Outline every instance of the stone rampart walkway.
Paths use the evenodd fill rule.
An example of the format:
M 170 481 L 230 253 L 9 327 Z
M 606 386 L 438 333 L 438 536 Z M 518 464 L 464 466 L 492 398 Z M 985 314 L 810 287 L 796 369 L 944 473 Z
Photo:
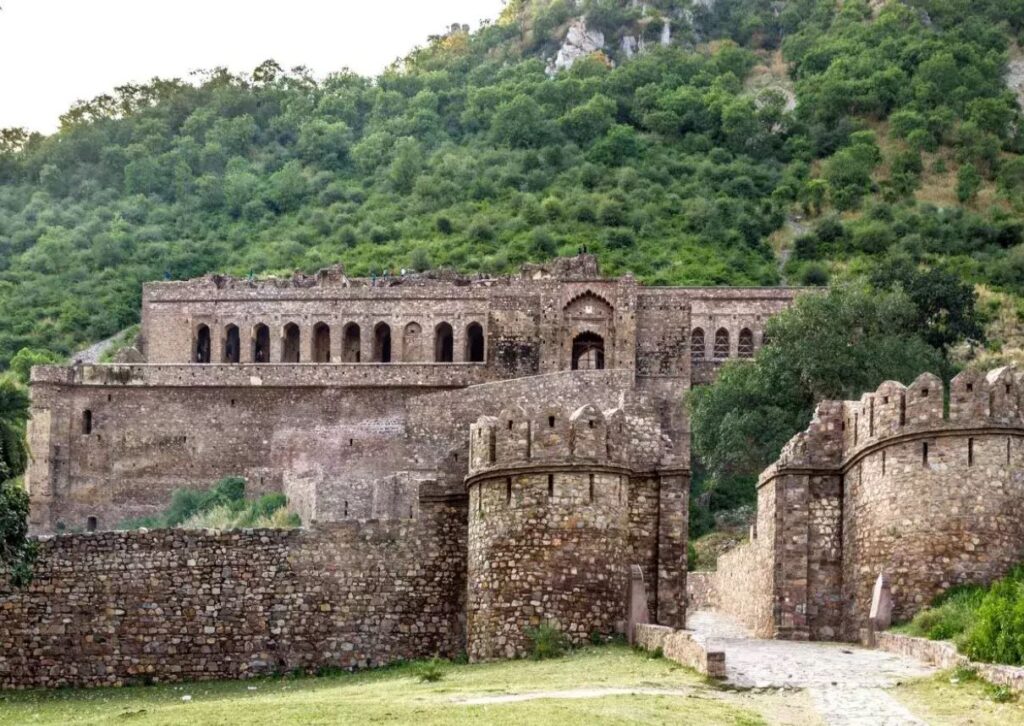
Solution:
M 698 639 L 708 644 L 712 650 L 725 650 L 728 682 L 742 687 L 807 689 L 826 724 L 838 726 L 882 726 L 925 723 L 915 717 L 886 691 L 903 680 L 931 675 L 935 669 L 905 657 L 845 644 L 797 642 L 753 639 L 744 628 L 724 614 L 707 611 L 690 613 L 687 624 Z

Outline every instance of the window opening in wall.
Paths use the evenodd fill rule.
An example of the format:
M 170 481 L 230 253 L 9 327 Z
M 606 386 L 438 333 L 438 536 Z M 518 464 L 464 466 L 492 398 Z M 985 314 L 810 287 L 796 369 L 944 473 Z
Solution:
M 454 349 L 453 334 L 452 326 L 446 322 L 441 322 L 435 329 L 435 345 L 434 358 L 435 362 L 446 363 L 453 362 Z
M 110 402 L 112 401 L 112 396 L 113 395 L 109 394 L 107 396 L 107 401 Z
M 854 420 L 854 446 L 858 445 L 859 423 L 859 415 L 855 413 Z
M 548 498 L 553 497 L 554 493 L 554 474 L 547 474 L 547 484 Z
M 467 361 L 480 363 L 485 361 L 485 346 L 483 330 L 482 326 L 478 323 L 474 322 L 469 325 L 466 330 L 466 355 L 465 357 Z
M 210 330 L 208 326 L 204 324 L 197 328 L 194 356 L 194 361 L 198 363 L 209 363 L 211 352 L 211 341 Z
M 458 462 L 458 453 L 456 452 L 453 453 L 454 461 Z
M 886 473 L 886 453 L 884 450 L 881 455 L 881 464 L 882 474 L 885 475 Z
M 361 356 L 361 333 L 359 325 L 353 323 L 349 323 L 343 328 L 342 361 L 346 363 L 359 363 Z
M 350 438 L 349 441 L 349 445 L 350 447 L 354 445 L 354 439 Z
M 512 477 L 507 477 L 506 480 L 506 504 L 511 503 L 512 495 Z
M 594 498 L 594 493 L 595 475 L 590 473 L 589 478 L 589 484 L 588 501 L 593 504 Z
M 234 407 L 236 404 L 236 399 L 231 399 L 230 402 L 231 407 Z
M 513 428 L 513 421 L 511 420 L 510 419 L 507 423 L 507 427 L 510 432 Z
M 969 437 L 968 442 L 968 466 L 973 466 L 974 460 L 974 439 Z
M 97 530 L 98 522 L 96 516 L 89 516 L 87 519 L 86 528 L 88 532 L 94 532 Z
M 477 509 L 478 513 L 482 511 L 482 495 L 483 491 L 482 484 L 477 484 Z
M 713 353 L 715 359 L 725 359 L 729 357 L 730 337 L 728 330 L 721 328 L 716 332 Z
M 1011 391 L 1011 386 L 1010 384 L 1006 384 L 1005 387 L 1005 393 L 1008 395 L 1010 395 Z
M 253 363 L 268 363 L 270 359 L 270 334 L 269 327 L 264 324 L 259 324 L 254 327 L 253 342 Z
M 929 442 L 922 442 L 922 463 L 924 467 L 929 465 Z
M 382 322 L 377 324 L 374 330 L 374 345 L 373 358 L 374 362 L 383 363 L 390 363 L 392 359 L 391 338 L 391 328 L 385 323 Z
M 738 357 L 745 358 L 751 358 L 754 354 L 754 347 L 753 334 L 751 330 L 745 328 L 740 331 L 738 339 Z
M 225 330 L 225 334 L 223 358 L 223 363 L 234 363 L 236 364 L 240 362 L 240 334 L 238 326 L 231 324 Z
M 344 503 L 344 517 L 348 518 L 349 512 L 349 505 L 347 500 L 345 500 Z
M 906 417 L 906 400 L 905 395 L 901 394 L 900 397 L 900 411 L 899 424 L 901 427 L 905 425 Z
M 691 357 L 691 361 L 696 362 L 703 361 L 705 357 L 705 334 L 702 328 L 695 328 L 691 333 L 690 339 Z
M 596 426 L 595 425 L 593 420 L 588 420 L 588 428 L 592 429 Z
M 331 363 L 331 335 L 330 326 L 323 322 L 318 322 L 313 329 L 313 361 L 317 363 Z
M 554 428 L 555 426 L 555 417 L 553 416 L 549 416 L 548 419 L 549 428 Z
M 284 326 L 282 345 L 282 363 L 300 363 L 300 357 L 301 333 L 298 325 L 294 323 L 289 323 Z
M 93 425 L 93 418 L 92 411 L 88 409 L 85 409 L 82 414 L 82 433 L 87 435 L 92 433 Z
M 924 388 L 922 389 L 921 390 L 921 398 L 925 398 L 929 397 L 929 389 L 925 388 Z
M 869 412 L 869 436 L 874 436 L 874 398 L 870 399 Z
M 571 370 L 601 370 L 605 368 L 605 351 L 604 340 L 601 336 L 591 332 L 587 332 L 579 335 L 574 338 L 572 346 Z
M 973 392 L 973 383 L 967 383 L 966 386 L 966 390 L 968 393 Z

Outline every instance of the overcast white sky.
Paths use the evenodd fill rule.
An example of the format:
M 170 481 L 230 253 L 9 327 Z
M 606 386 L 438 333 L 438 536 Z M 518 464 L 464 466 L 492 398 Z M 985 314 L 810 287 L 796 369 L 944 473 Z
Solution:
M 233 71 L 250 71 L 269 57 L 287 68 L 305 64 L 319 76 L 348 67 L 365 75 L 375 75 L 388 64 L 456 21 L 476 27 L 483 18 L 495 19 L 504 3 L 498 0 L 0 0 L 0 127 L 21 126 L 47 133 L 56 129 L 59 117 L 78 99 L 89 99 L 126 82 L 145 82 L 154 76 L 186 78 L 190 70 L 226 66 Z

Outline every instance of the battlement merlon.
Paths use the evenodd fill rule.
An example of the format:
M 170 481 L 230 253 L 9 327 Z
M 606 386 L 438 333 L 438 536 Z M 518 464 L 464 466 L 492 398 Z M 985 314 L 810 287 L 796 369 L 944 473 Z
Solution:
M 779 458 L 759 476 L 759 487 L 789 471 L 802 470 L 829 470 L 842 471 L 868 451 L 910 439 L 998 432 L 1024 436 L 1024 375 L 1013 366 L 1005 366 L 985 373 L 971 370 L 962 372 L 951 381 L 948 392 L 941 379 L 932 373 L 922 373 L 909 386 L 893 381 L 883 382 L 875 391 L 866 393 L 857 401 L 824 401 L 819 404 L 809 428 L 796 435 L 784 446 Z M 948 394 L 948 413 L 944 403 Z

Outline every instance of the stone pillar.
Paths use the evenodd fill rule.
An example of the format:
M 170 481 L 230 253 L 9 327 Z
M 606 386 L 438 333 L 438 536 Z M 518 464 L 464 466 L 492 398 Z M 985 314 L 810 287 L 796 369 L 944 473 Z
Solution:
M 360 361 L 364 363 L 373 362 L 374 348 L 374 331 L 377 321 L 373 319 L 369 319 L 360 323 Z
M 807 613 L 808 603 L 808 570 L 809 548 L 808 535 L 809 515 L 809 478 L 805 475 L 783 475 L 769 485 L 776 487 L 776 508 L 775 585 L 774 610 L 775 638 L 806 641 L 810 636 Z
M 334 319 L 327 321 L 330 326 L 331 339 L 330 344 L 330 357 L 332 363 L 340 363 L 343 359 L 342 352 L 343 354 L 344 328 L 345 322 Z
M 459 363 L 467 361 L 466 350 L 466 325 L 465 321 L 458 319 L 451 322 L 453 329 L 453 363 Z
M 309 363 L 314 362 L 314 322 L 308 319 L 305 319 L 298 323 L 300 327 L 300 354 L 299 363 Z
M 210 364 L 217 364 L 223 363 L 225 344 L 224 336 L 225 334 L 225 327 L 218 322 L 213 322 L 209 324 L 211 335 L 211 349 Z
M 277 364 L 282 362 L 283 346 L 283 324 L 279 319 L 270 324 L 270 351 L 269 362 Z
M 688 528 L 689 475 L 675 474 L 660 477 L 659 488 L 657 614 L 657 624 L 681 629 L 685 628 L 686 612 L 686 591 Z
M 254 335 L 254 324 L 250 321 L 241 321 L 237 323 L 239 327 L 240 351 L 240 364 L 253 364 L 253 350 L 255 342 Z

